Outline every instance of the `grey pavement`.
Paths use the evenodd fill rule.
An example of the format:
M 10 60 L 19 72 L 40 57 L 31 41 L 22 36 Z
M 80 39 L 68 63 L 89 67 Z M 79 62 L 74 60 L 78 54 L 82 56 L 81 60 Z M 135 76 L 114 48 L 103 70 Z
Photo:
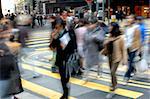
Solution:
M 54 63 L 54 60 L 49 61 L 49 59 L 53 57 L 52 56 L 53 52 L 48 49 L 48 45 L 46 45 L 48 42 L 51 29 L 50 30 L 51 25 L 47 22 L 46 26 L 37 28 L 33 30 L 30 34 L 30 39 L 28 40 L 32 40 L 28 46 L 34 45 L 40 45 L 35 47 L 30 47 L 24 48 L 24 53 L 23 53 L 21 58 L 22 74 L 22 79 L 23 79 L 34 84 L 38 85 L 37 88 L 41 88 L 39 86 L 46 88 L 39 93 L 37 91 L 30 89 L 33 88 L 28 86 L 31 84 L 27 84 L 23 83 L 25 87 L 25 91 L 17 96 L 21 99 L 49 99 L 49 95 L 45 92 L 49 90 L 55 91 L 51 93 L 51 94 L 56 92 L 61 94 L 62 92 L 60 81 L 56 76 L 58 74 L 55 74 L 51 73 L 51 67 Z M 107 65 L 101 70 L 103 70 L 102 75 L 102 77 L 97 77 L 97 69 L 96 67 L 91 70 L 90 74 L 91 74 L 89 82 L 87 85 L 81 84 L 80 82 L 76 82 L 76 80 L 82 81 L 82 79 L 77 77 L 71 81 L 71 91 L 70 95 L 78 99 L 105 99 L 106 95 L 110 92 L 107 92 L 107 88 L 110 84 L 110 79 L 109 68 L 104 68 L 109 66 Z M 116 95 L 111 99 L 129 99 L 129 97 L 128 90 L 130 94 L 130 91 L 136 92 L 144 94 L 136 98 L 139 99 L 150 99 L 150 80 L 146 78 L 150 77 L 150 76 L 146 74 L 149 74 L 149 72 L 144 75 L 143 77 L 139 77 L 139 76 L 132 79 L 128 86 L 124 86 L 122 80 L 124 72 L 120 68 L 117 73 L 118 79 L 118 88 L 124 89 L 127 93 L 122 94 L 122 96 L 120 93 L 123 91 L 118 92 L 121 95 Z M 58 99 L 58 95 L 57 98 L 55 97 L 50 97 L 50 99 L 54 99 Z M 107 59 L 105 58 L 103 62 L 106 63 Z M 36 75 L 38 75 L 37 78 L 32 78 Z M 44 43 L 38 43 L 42 41 L 46 41 Z M 139 94 L 134 94 L 135 96 Z M 39 44 L 43 44 L 45 45 L 42 45 Z M 35 39 L 39 38 L 38 39 L 38 40 Z M 46 40 L 43 39 L 47 38 L 46 39 Z M 92 86 L 93 83 L 93 88 Z

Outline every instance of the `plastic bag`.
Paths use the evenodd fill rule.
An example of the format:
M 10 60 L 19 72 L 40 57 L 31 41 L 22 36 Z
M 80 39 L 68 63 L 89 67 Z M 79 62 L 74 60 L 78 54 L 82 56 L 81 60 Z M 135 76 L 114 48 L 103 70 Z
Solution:
M 138 61 L 135 63 L 135 65 L 137 72 L 146 72 L 144 71 L 148 70 L 148 64 L 146 60 L 144 59 L 142 59 Z

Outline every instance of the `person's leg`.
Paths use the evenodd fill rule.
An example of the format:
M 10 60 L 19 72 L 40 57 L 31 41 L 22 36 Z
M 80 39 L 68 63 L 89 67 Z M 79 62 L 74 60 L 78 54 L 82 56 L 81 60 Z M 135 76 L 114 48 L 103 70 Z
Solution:
M 108 57 L 109 60 L 108 61 L 109 62 L 110 73 L 112 68 L 112 61 L 110 57 Z M 112 85 L 112 81 L 110 87 L 114 86 Z M 111 77 L 111 81 L 113 80 L 112 77 Z M 111 76 L 113 76 L 111 75 Z
M 114 93 L 115 88 L 113 89 L 113 87 L 115 85 L 115 83 L 117 84 L 114 80 L 115 79 L 115 75 L 114 75 L 116 71 L 115 71 L 115 69 L 117 70 L 117 68 L 113 68 L 114 67 L 112 63 L 112 61 L 111 58 L 109 57 L 109 66 L 110 66 L 110 70 L 111 70 L 111 81 L 113 81 L 111 82 L 112 85 L 111 86 L 110 90 L 111 92 L 106 95 L 106 99 L 112 99 L 113 96 L 116 94 Z M 112 73 L 114 71 L 114 74 Z M 115 82 L 115 83 L 114 82 Z
M 64 66 L 60 67 L 59 66 L 59 71 L 61 78 L 61 82 L 63 90 L 63 96 L 59 99 L 68 99 L 69 93 L 69 78 L 71 77 L 67 76 L 66 78 L 65 68 L 62 67 Z
M 136 51 L 132 52 L 130 52 L 128 53 L 129 57 L 129 58 L 128 62 L 129 60 L 128 64 L 129 66 L 127 72 L 125 74 L 125 78 L 128 82 L 129 78 L 130 80 L 131 74 L 134 70 L 134 66 L 133 66 L 135 55 L 136 57 Z
M 113 63 L 111 69 L 111 76 L 112 84 L 112 88 L 109 90 L 114 91 L 116 88 L 117 82 L 116 73 L 119 63 L 120 62 L 116 63 Z

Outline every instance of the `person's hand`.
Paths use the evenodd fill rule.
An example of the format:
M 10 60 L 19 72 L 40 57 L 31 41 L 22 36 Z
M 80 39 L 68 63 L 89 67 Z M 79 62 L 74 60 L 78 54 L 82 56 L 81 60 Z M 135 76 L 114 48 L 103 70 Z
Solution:
M 105 46 L 110 43 L 110 42 L 114 40 L 113 38 L 108 38 L 110 39 L 105 40 L 103 44 Z
M 63 48 L 61 49 L 65 49 L 66 46 L 62 43 L 59 45 Z
M 0 56 L 4 56 L 4 51 L 2 50 L 0 50 Z

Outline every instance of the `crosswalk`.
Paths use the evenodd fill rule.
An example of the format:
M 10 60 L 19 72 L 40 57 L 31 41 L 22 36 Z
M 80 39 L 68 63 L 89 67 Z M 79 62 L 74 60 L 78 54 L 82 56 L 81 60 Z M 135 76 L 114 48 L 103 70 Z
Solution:
M 54 54 L 49 50 L 48 45 L 49 47 L 49 33 L 47 32 L 46 34 L 40 33 L 36 36 L 37 33 L 35 33 L 34 37 L 32 37 L 28 40 L 27 41 L 28 48 L 34 48 L 34 52 L 29 52 L 28 55 L 22 56 L 21 60 L 22 60 L 21 66 L 25 70 L 23 71 L 27 71 L 31 73 L 35 72 L 45 77 L 45 79 L 41 77 L 34 79 L 26 79 L 26 77 L 22 76 L 22 81 L 23 87 L 27 90 L 24 92 L 31 92 L 35 94 L 35 96 L 41 95 L 40 96 L 44 99 L 58 99 L 60 98 L 62 94 L 61 90 L 60 83 L 55 83 L 60 81 L 60 77 L 59 75 L 55 73 L 51 73 L 50 69 L 52 68 L 53 62 L 49 62 L 49 58 L 53 58 L 52 54 Z M 92 92 L 93 90 L 97 90 L 98 91 L 106 94 L 110 92 L 109 89 L 110 80 L 108 64 L 103 62 L 102 66 L 103 70 L 107 70 L 107 73 L 105 72 L 102 73 L 102 77 L 97 77 L 97 73 L 93 71 L 91 71 L 90 76 L 90 80 L 87 82 L 79 78 L 71 78 L 70 82 L 71 84 L 71 90 L 70 99 L 80 99 L 80 94 L 81 93 L 83 93 L 87 91 Z M 115 92 L 115 94 L 124 99 L 129 99 L 127 98 L 133 99 L 137 99 L 142 97 L 145 96 L 145 92 L 146 90 L 150 90 L 150 83 L 148 82 L 134 80 L 134 79 L 129 81 L 131 82 L 128 84 L 128 87 L 122 85 L 124 84 L 122 77 L 122 76 L 118 76 L 118 82 L 119 86 Z M 119 66 L 118 72 L 125 72 L 126 68 L 126 67 Z M 97 98 L 93 96 L 93 99 L 105 99 L 105 97 L 101 97 L 101 95 L 99 96 L 102 98 Z M 150 72 L 150 70 L 144 73 L 149 76 Z M 25 97 L 21 97 L 21 99 L 30 99 L 29 97 L 27 98 L 24 96 Z M 44 81 L 46 81 L 44 83 L 40 83 L 42 79 Z M 87 98 L 81 98 L 82 99 L 89 99 Z M 118 99 L 122 99 L 120 98 L 115 98 Z

